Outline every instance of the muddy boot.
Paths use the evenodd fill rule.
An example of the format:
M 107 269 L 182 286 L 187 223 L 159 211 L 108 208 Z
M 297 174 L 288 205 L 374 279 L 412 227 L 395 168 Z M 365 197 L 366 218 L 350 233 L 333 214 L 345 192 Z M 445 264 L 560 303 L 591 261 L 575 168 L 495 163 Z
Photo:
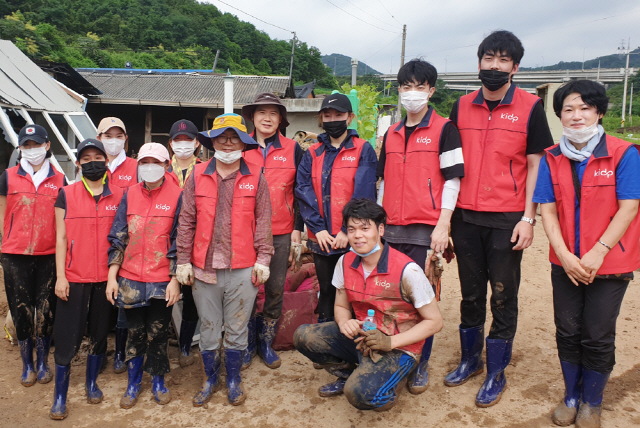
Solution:
M 552 418 L 553 422 L 559 426 L 567 426 L 572 425 L 575 421 L 581 393 L 582 366 L 564 361 L 560 361 L 565 385 L 565 393 L 564 398 L 560 404 L 555 408 Z
M 227 376 L 228 397 L 229 403 L 235 406 L 242 404 L 247 399 L 242 386 L 241 373 L 242 359 L 244 351 L 225 349 L 225 365 Z
M 56 364 L 55 367 L 55 383 L 53 404 L 50 411 L 50 418 L 56 420 L 61 420 L 66 418 L 68 414 L 66 406 L 68 388 L 69 384 L 70 366 L 60 366 Z
M 144 356 L 142 355 L 129 360 L 128 365 L 128 387 L 123 397 L 121 398 L 120 403 L 121 408 L 128 409 L 134 406 L 137 402 L 140 391 L 143 372 L 143 368 Z
M 243 361 L 242 365 L 241 370 L 247 369 L 251 364 L 253 359 L 256 354 L 257 350 L 256 341 L 256 316 L 252 316 L 249 321 L 248 326 L 248 344 L 246 349 L 243 354 Z
M 319 396 L 324 397 L 331 397 L 343 394 L 344 387 L 349 377 L 356 367 L 354 364 L 344 362 L 342 363 L 326 365 L 321 365 L 327 372 L 337 377 L 335 381 L 331 382 L 320 387 L 318 391 Z
M 85 389 L 87 397 L 87 402 L 90 404 L 99 404 L 103 399 L 103 394 L 96 382 L 105 354 L 97 355 L 87 354 L 86 377 L 86 382 Z
M 154 396 L 154 399 L 158 404 L 163 405 L 168 404 L 171 400 L 171 395 L 170 391 L 166 387 L 164 383 L 164 375 L 158 375 L 152 377 L 152 392 Z
M 476 397 L 476 405 L 479 407 L 489 407 L 498 403 L 506 386 L 507 382 L 504 372 L 511 359 L 513 340 L 488 339 L 487 337 L 486 342 L 487 374 L 485 380 Z
M 126 348 L 126 342 L 128 333 L 128 329 L 124 328 L 116 328 L 115 337 L 115 351 L 113 367 L 115 373 L 122 373 L 127 370 L 127 365 L 125 362 L 126 354 L 125 350 Z
M 188 321 L 182 320 L 180 331 L 179 342 L 181 354 L 179 358 L 179 365 L 183 368 L 187 367 L 191 365 L 195 362 L 195 357 L 191 355 L 191 349 L 193 341 L 193 337 L 198 322 Z
M 415 394 L 420 394 L 428 389 L 429 375 L 428 373 L 429 361 L 431 354 L 433 343 L 433 336 L 429 336 L 426 340 L 423 346 L 421 357 L 419 362 L 413 372 L 409 376 L 407 386 L 410 393 Z
M 20 349 L 20 352 L 23 364 L 23 370 L 21 378 L 21 384 L 26 387 L 29 387 L 35 384 L 37 379 L 37 375 L 34 367 L 33 356 L 33 340 L 31 337 L 26 340 L 22 341 L 18 341 Z
M 277 354 L 272 348 L 272 344 L 275 338 L 277 329 L 278 319 L 270 319 L 262 316 L 257 316 L 257 328 L 259 345 L 258 348 L 258 353 L 263 360 L 266 366 L 272 369 L 280 368 L 281 364 L 281 360 Z
M 582 385 L 581 398 L 575 424 L 576 428 L 599 428 L 601 425 L 601 409 L 604 390 L 609 378 L 609 373 L 605 374 L 583 368 L 582 373 Z
M 49 383 L 53 378 L 53 374 L 52 374 L 48 365 L 48 361 L 50 346 L 50 336 L 43 337 L 36 337 L 36 354 L 37 382 L 43 384 Z
M 484 342 L 484 337 L 483 326 L 479 326 L 466 329 L 459 328 L 460 341 L 461 345 L 461 359 L 457 368 L 445 376 L 444 385 L 452 387 L 462 385 L 472 377 L 482 373 L 484 366 L 482 359 L 482 353 Z
M 213 350 L 211 351 L 201 351 L 201 355 L 204 368 L 204 380 L 202 388 L 194 397 L 192 401 L 194 407 L 200 407 L 207 403 L 213 394 L 220 389 L 222 385 L 219 378 L 219 370 L 221 362 L 220 357 L 220 350 Z

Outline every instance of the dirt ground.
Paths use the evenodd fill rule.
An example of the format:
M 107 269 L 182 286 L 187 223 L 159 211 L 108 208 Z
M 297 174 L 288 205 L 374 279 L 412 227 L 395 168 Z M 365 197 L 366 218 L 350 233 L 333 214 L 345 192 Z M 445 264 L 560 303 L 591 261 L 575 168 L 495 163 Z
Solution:
M 106 399 L 101 404 L 91 405 L 86 402 L 84 390 L 84 356 L 72 367 L 68 403 L 69 417 L 63 422 L 50 421 L 48 414 L 52 399 L 54 383 L 26 388 L 19 384 L 21 364 L 18 347 L 10 344 L 8 340 L 0 340 L 0 418 L 2 426 L 48 426 L 173 427 L 227 426 L 234 427 L 442 427 L 552 427 L 551 412 L 563 395 L 563 386 L 556 348 L 546 239 L 539 220 L 533 247 L 525 251 L 520 294 L 520 314 L 512 361 L 506 371 L 508 386 L 499 405 L 481 410 L 474 405 L 474 398 L 483 380 L 482 375 L 457 388 L 443 386 L 444 375 L 456 365 L 459 358 L 458 332 L 460 296 L 456 268 L 452 263 L 443 277 L 443 297 L 440 307 L 445 320 L 444 330 L 436 336 L 430 371 L 430 389 L 416 397 L 402 389 L 396 407 L 385 413 L 359 411 L 351 407 L 343 396 L 326 399 L 317 396 L 317 387 L 333 379 L 327 372 L 314 370 L 310 362 L 295 351 L 280 352 L 283 363 L 281 369 L 269 370 L 257 359 L 243 375 L 245 391 L 249 394 L 246 403 L 236 408 L 227 404 L 226 391 L 219 391 L 206 408 L 193 408 L 191 399 L 201 385 L 201 367 L 199 363 L 183 370 L 177 363 L 178 348 L 170 347 L 171 369 L 166 379 L 174 400 L 162 407 L 152 401 L 149 376 L 145 373 L 140 402 L 131 410 L 122 410 L 118 402 L 126 387 L 126 374 L 115 375 L 111 369 L 114 337 L 110 337 L 109 367 L 98 380 Z M 604 427 L 640 427 L 640 353 L 637 348 L 640 337 L 640 289 L 636 280 L 629 286 L 618 321 L 617 362 L 606 390 L 602 420 Z M 3 286 L 0 295 L 0 315 L 6 315 L 6 299 Z

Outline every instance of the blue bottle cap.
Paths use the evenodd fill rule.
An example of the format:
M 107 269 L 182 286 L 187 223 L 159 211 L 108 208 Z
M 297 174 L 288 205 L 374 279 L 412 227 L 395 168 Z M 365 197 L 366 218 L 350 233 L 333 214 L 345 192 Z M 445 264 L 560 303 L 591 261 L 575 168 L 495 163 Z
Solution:
M 371 317 L 375 316 L 375 310 L 371 309 L 369 309 L 368 312 L 368 316 Z

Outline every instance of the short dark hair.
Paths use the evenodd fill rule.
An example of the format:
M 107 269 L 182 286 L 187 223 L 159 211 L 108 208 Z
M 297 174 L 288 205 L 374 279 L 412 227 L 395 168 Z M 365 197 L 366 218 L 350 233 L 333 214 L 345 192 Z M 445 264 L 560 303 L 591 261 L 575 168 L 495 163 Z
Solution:
M 381 224 L 386 225 L 387 215 L 383 207 L 382 207 L 372 200 L 365 198 L 361 198 L 359 199 L 353 199 L 348 202 L 343 209 L 343 225 L 347 228 L 349 219 L 354 219 L 366 221 L 370 220 L 375 222 L 377 228 Z
M 400 85 L 411 83 L 415 80 L 419 84 L 423 84 L 426 82 L 431 87 L 435 87 L 438 74 L 436 68 L 428 62 L 420 59 L 412 59 L 401 67 L 397 75 L 397 80 Z
M 520 40 L 511 32 L 503 30 L 498 30 L 493 32 L 483 40 L 479 46 L 477 54 L 478 56 L 478 60 L 481 61 L 483 57 L 487 52 L 491 52 L 496 55 L 499 54 L 507 54 L 513 61 L 514 65 L 519 64 L 524 54 L 524 48 Z
M 609 99 L 606 94 L 606 91 L 603 85 L 597 82 L 589 80 L 572 80 L 563 85 L 555 92 L 553 100 L 553 106 L 556 116 L 560 117 L 565 98 L 573 93 L 578 93 L 586 104 L 596 108 L 599 114 L 605 114 L 607 110 Z

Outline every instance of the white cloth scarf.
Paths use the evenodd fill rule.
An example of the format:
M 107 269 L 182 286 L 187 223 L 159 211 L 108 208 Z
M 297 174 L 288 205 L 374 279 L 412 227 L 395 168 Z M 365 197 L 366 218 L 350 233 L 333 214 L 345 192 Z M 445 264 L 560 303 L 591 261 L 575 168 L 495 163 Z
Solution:
M 114 172 L 126 159 L 126 153 L 123 149 L 113 161 L 109 162 L 109 169 L 111 173 L 115 173 Z
M 30 175 L 34 184 L 36 190 L 37 192 L 38 188 L 47 177 L 49 173 L 50 167 L 50 163 L 49 159 L 45 159 L 39 171 L 35 172 L 32 165 L 25 159 L 21 159 L 20 162 L 21 167 Z
M 589 158 L 593 151 L 600 141 L 601 138 L 605 131 L 601 125 L 598 125 L 598 133 L 590 139 L 586 146 L 579 150 L 563 135 L 560 139 L 559 145 L 564 156 L 574 161 L 581 162 Z

